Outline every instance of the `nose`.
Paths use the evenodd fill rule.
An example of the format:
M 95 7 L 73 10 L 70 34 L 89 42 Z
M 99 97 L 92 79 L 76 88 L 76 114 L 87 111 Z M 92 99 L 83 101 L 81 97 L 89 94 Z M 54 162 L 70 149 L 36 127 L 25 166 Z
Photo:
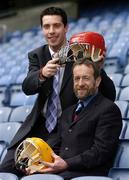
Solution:
M 82 78 L 80 78 L 78 83 L 80 87 L 81 86 L 85 83 L 82 82 L 84 82 Z
M 53 33 L 54 31 L 54 27 L 52 26 L 50 26 L 49 31 L 49 33 Z

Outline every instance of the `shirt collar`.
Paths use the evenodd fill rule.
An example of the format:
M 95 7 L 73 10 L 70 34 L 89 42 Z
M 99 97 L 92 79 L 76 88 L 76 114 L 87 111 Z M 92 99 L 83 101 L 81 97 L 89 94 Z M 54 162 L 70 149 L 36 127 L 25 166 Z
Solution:
M 49 45 L 49 50 L 52 57 L 55 52 L 50 48 L 50 47 Z
M 93 98 L 98 94 L 98 90 L 97 90 L 94 95 L 91 95 L 87 97 L 83 100 L 79 100 L 78 103 L 81 101 L 83 102 L 85 108 Z

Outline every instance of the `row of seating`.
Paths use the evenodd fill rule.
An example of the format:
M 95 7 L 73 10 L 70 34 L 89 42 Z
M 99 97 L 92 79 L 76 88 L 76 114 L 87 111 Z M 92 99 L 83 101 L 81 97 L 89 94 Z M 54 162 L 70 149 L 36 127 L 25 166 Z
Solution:
M 14 111 L 14 114 L 12 112 L 12 120 L 11 118 L 10 122 L 1 122 L 0 125 L 0 162 L 2 162 L 4 156 L 5 156 L 7 149 L 8 146 L 16 133 L 20 127 L 23 121 L 28 114 L 31 108 L 32 107 L 27 107 L 28 112 L 27 110 L 24 115 L 24 111 L 22 110 L 25 110 L 24 106 L 16 108 Z M 129 152 L 129 121 L 127 121 L 128 119 L 124 120 L 123 118 L 123 125 L 119 140 L 120 138 L 120 143 L 121 141 L 119 150 L 120 149 L 118 154 L 121 155 L 124 153 L 125 154 L 124 159 L 127 163 L 128 165 L 129 155 L 127 159 L 127 152 Z M 16 113 L 15 111 L 17 109 L 19 110 Z M 124 151 L 122 150 L 125 149 Z M 117 165 L 118 167 L 118 162 Z M 128 167 L 129 169 L 129 164 Z M 18 113 L 19 111 L 20 113 Z M 21 112 L 20 111 L 21 109 Z M 16 114 L 16 117 L 15 115 Z
M 25 119 L 26 117 L 30 112 L 32 108 L 32 105 L 21 105 L 23 106 L 19 106 L 15 108 L 7 107 L 0 107 L 0 123 L 3 122 L 17 122 L 22 123 Z
M 109 173 L 109 177 L 99 176 L 85 176 L 73 178 L 70 180 L 128 180 L 129 178 L 129 170 L 127 169 L 123 169 L 113 168 L 115 169 L 111 169 Z M 20 179 L 23 180 L 38 180 L 36 179 L 41 180 L 64 180 L 64 178 L 58 175 L 52 174 L 36 174 L 32 175 L 29 175 L 22 178 Z M 0 173 L 0 179 L 3 180 L 19 180 L 19 179 L 15 174 L 11 173 Z
M 30 105 L 34 104 L 35 101 L 37 97 L 37 94 L 35 95 L 28 96 L 24 94 L 22 90 L 21 91 L 21 87 L 20 89 L 14 88 L 15 89 L 11 88 L 15 86 L 16 85 L 9 87 L 0 87 L 0 106 L 4 106 L 15 107 L 23 105 Z M 125 87 L 119 87 L 115 86 L 116 88 L 116 100 L 123 101 L 129 101 L 129 86 Z
M 17 85 L 13 85 L 8 87 L 4 86 L 1 86 L 0 89 L 0 107 L 2 106 L 6 106 L 15 107 L 23 105 L 30 105 L 34 104 L 35 100 L 37 97 L 37 95 L 34 95 L 28 96 L 24 94 L 21 88 L 21 84 Z
M 31 105 L 23 105 L 25 104 L 22 105 L 14 108 L 12 107 L 0 107 L 0 123 L 3 122 L 18 122 L 22 123 L 25 119 L 27 115 L 31 112 L 33 106 Z M 129 102 L 127 101 L 122 100 L 119 100 L 115 101 L 115 102 L 120 109 L 121 110 L 122 118 L 127 121 L 129 120 Z

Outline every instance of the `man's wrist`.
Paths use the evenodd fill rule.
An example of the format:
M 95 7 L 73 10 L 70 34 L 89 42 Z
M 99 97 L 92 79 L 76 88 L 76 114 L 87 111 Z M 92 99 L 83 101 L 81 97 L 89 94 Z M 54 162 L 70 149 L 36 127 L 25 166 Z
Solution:
M 40 80 L 46 80 L 47 78 L 42 72 L 43 68 L 42 67 L 39 71 L 39 76 Z

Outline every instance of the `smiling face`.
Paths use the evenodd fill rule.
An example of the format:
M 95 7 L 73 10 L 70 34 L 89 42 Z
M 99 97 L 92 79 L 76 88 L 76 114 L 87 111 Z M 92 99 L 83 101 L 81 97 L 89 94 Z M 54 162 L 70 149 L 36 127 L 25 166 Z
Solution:
M 62 21 L 62 17 L 58 15 L 45 15 L 44 17 L 43 15 L 42 22 L 42 27 L 43 33 L 45 37 L 47 42 L 53 51 L 58 51 L 62 45 L 66 42 L 66 33 L 68 28 L 67 25 L 65 27 Z
M 94 75 L 94 71 L 92 65 L 88 65 L 88 66 L 84 64 L 79 64 L 81 65 L 76 65 L 73 70 L 73 74 L 74 88 L 75 95 L 81 100 L 82 100 L 91 95 L 95 94 L 96 91 L 100 83 L 101 79 L 102 78 L 98 77 L 95 79 Z

